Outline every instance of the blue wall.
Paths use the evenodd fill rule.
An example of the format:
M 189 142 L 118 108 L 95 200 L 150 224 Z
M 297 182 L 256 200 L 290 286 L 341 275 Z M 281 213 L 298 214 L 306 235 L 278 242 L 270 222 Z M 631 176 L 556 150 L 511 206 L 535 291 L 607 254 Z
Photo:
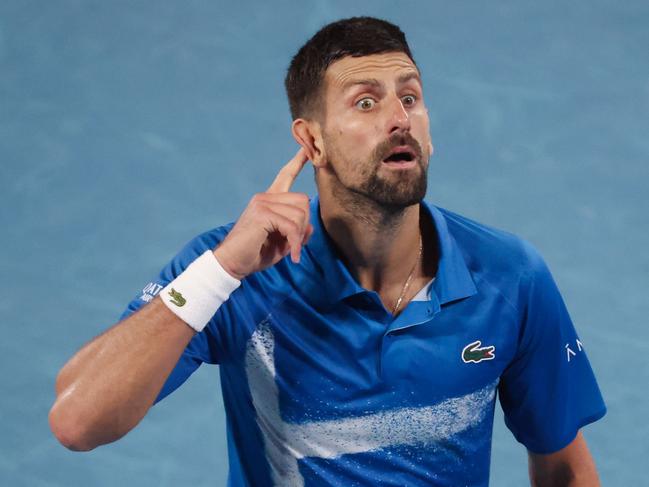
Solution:
M 114 322 L 128 302 L 185 241 L 201 231 L 236 219 L 253 193 L 264 190 L 295 149 L 282 82 L 290 58 L 308 37 L 328 21 L 357 14 L 379 15 L 403 26 L 423 74 L 436 152 L 431 162 L 428 201 L 532 240 L 548 261 L 585 345 L 610 410 L 606 418 L 584 430 L 605 485 L 637 485 L 647 479 L 642 465 L 649 451 L 647 420 L 649 280 L 649 3 L 641 0 L 446 2 L 425 0 L 416 2 L 356 1 L 351 9 L 345 1 L 276 2 L 36 1 L 0 1 L 0 387 L 0 484 L 10 486 L 224 486 L 226 466 L 224 419 L 216 368 L 204 366 L 181 389 L 159 405 L 125 439 L 83 455 L 66 451 L 51 435 L 47 423 L 56 373 L 75 350 Z M 526 484 L 526 453 L 503 426 L 498 407 L 493 450 L 492 486 L 518 486 Z M 314 193 L 310 168 L 299 177 L 295 190 Z

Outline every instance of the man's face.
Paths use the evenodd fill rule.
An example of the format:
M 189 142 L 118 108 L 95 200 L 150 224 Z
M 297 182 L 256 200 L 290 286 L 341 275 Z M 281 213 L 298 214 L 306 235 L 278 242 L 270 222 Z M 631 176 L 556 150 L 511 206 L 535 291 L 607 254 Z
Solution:
M 396 52 L 360 57 L 346 57 L 330 65 L 325 74 L 325 118 L 322 125 L 323 154 L 327 173 L 331 175 L 334 194 L 343 191 L 359 193 L 386 207 L 405 207 L 419 202 L 424 198 L 426 190 L 428 161 L 433 151 L 429 131 L 429 118 L 423 99 L 422 87 L 417 68 L 406 54 Z

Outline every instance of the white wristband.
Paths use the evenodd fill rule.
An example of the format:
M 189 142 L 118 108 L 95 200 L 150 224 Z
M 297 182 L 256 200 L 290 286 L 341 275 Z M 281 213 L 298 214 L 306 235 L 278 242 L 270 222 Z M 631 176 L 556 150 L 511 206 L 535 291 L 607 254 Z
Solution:
M 160 293 L 160 297 L 169 309 L 199 333 L 212 318 L 222 303 L 226 301 L 234 290 L 239 287 L 241 281 L 235 278 L 223 269 L 211 250 L 208 250 L 195 260 L 177 277 L 166 286 Z

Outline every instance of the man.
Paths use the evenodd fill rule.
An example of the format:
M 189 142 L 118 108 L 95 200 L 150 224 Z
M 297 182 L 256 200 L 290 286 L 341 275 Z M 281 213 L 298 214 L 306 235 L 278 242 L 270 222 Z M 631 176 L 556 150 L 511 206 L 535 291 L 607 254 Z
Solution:
M 478 486 L 488 485 L 493 410 L 497 390 L 509 429 L 528 448 L 531 484 L 547 486 L 592 486 L 600 483 L 580 428 L 602 417 L 606 410 L 585 353 L 547 266 L 529 242 L 424 202 L 429 157 L 433 151 L 419 72 L 401 29 L 382 20 L 364 17 L 343 20 L 326 26 L 302 47 L 292 62 L 285 80 L 293 118 L 292 133 L 302 147 L 265 192 L 255 195 L 237 221 L 205 233 L 190 242 L 128 308 L 119 323 L 81 349 L 60 372 L 50 422 L 56 437 L 71 450 L 87 450 L 122 437 L 140 421 L 152 404 L 176 389 L 202 362 L 219 363 L 228 425 L 229 484 L 235 486 L 405 485 Z M 308 159 L 315 168 L 318 196 L 311 199 L 289 189 Z

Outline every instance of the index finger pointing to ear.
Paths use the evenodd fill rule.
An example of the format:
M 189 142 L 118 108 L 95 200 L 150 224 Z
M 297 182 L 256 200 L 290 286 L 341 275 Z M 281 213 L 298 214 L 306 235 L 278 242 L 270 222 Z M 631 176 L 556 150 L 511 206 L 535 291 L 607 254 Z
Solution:
M 293 158 L 284 166 L 280 170 L 275 179 L 267 191 L 269 193 L 275 193 L 288 192 L 300 172 L 308 160 L 308 157 L 305 149 L 301 147 Z

